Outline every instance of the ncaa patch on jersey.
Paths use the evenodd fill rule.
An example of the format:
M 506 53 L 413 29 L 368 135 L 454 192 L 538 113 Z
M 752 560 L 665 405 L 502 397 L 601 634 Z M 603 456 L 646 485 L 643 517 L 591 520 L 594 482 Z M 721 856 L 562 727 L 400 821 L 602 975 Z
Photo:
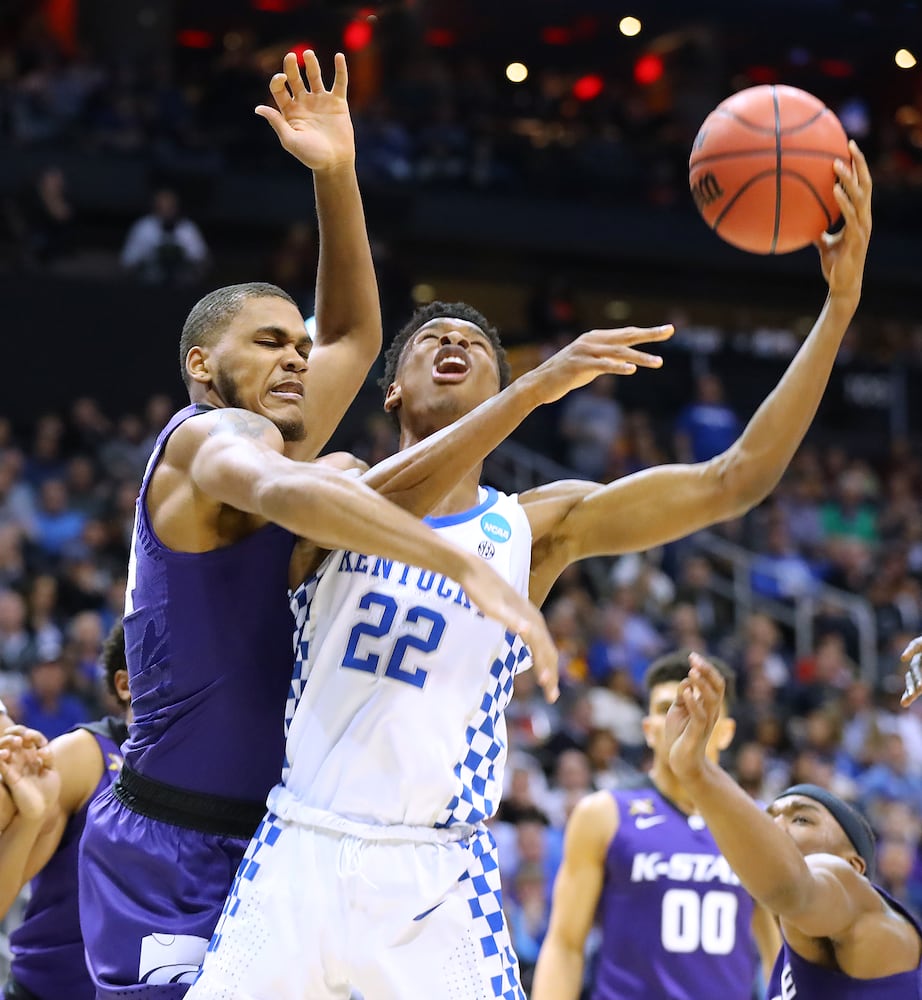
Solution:
M 505 518 L 498 514 L 491 512 L 483 515 L 480 522 L 481 529 L 488 538 L 495 542 L 504 543 L 508 541 L 511 537 L 511 528 L 509 523 Z
M 485 559 L 491 559 L 495 553 L 495 546 L 488 540 L 482 540 L 478 546 L 478 554 Z

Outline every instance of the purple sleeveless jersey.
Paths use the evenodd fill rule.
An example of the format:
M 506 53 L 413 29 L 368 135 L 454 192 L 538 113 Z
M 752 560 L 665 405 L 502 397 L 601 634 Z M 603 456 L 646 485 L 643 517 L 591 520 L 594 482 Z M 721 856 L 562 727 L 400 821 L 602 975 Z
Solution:
M 271 523 L 228 547 L 192 555 L 167 549 L 153 531 L 145 504 L 150 480 L 168 438 L 181 423 L 213 408 L 194 404 L 176 413 L 158 438 L 140 487 L 132 545 L 124 624 L 133 713 L 120 781 L 91 804 L 80 849 L 80 912 L 89 969 L 99 998 L 154 997 L 163 1000 L 183 997 L 202 958 L 244 851 L 264 812 L 266 795 L 280 775 L 284 756 L 284 715 L 293 669 L 293 623 L 288 602 L 288 570 L 295 536 Z
M 727 1000 L 750 1000 L 757 972 L 757 954 L 750 930 L 754 904 L 728 865 L 700 818 L 683 814 L 651 785 L 640 788 L 613 790 L 620 817 L 618 830 L 609 847 L 598 915 L 602 931 L 602 943 L 597 957 L 592 994 L 593 1000 L 699 1000 L 707 996 Z
M 185 420 L 213 408 L 192 405 L 177 413 L 160 435 L 145 474 L 138 499 L 124 623 L 133 713 L 125 755 L 125 765 L 144 776 L 190 791 L 264 802 L 269 789 L 278 781 L 284 753 L 283 713 L 293 670 L 292 619 L 288 603 L 288 570 L 295 537 L 271 524 L 231 546 L 196 554 L 174 552 L 161 545 L 151 526 L 145 503 L 149 481 L 167 437 Z
M 811 963 L 792 950 L 785 940 L 771 976 L 767 997 L 771 1000 L 840 1000 L 922 1000 L 922 972 L 919 967 L 911 971 L 869 980 L 854 979 L 840 972 Z M 901 905 L 880 888 L 874 887 L 893 909 L 902 914 L 910 921 L 922 937 L 922 928 L 917 920 Z
M 55 1000 L 66 997 L 70 1000 L 93 1000 L 95 993 L 86 965 L 78 915 L 77 888 L 78 845 L 87 814 L 88 803 L 68 820 L 57 850 L 40 873 L 31 881 L 31 895 L 22 923 L 9 935 L 12 953 L 11 978 L 41 1000 Z M 127 736 L 127 727 L 121 719 L 109 718 L 78 727 L 90 731 L 98 743 L 103 763 L 101 778 L 91 797 L 95 798 L 115 780 L 122 763 L 120 746 Z

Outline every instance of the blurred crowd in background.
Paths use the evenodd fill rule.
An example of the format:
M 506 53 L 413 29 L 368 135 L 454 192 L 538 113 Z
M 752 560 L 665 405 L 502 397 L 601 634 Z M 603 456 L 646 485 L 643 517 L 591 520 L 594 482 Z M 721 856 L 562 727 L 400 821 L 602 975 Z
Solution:
M 544 608 L 560 650 L 563 698 L 546 706 L 529 673 L 520 675 L 510 710 L 507 791 L 496 822 L 511 926 L 526 979 L 544 935 L 564 824 L 575 802 L 592 790 L 642 781 L 648 758 L 641 730 L 645 668 L 660 653 L 681 647 L 721 656 L 738 675 L 737 735 L 726 762 L 750 794 L 764 800 L 792 782 L 813 781 L 860 805 L 880 837 L 878 882 L 922 916 L 922 706 L 902 711 L 900 651 L 922 628 L 922 461 L 906 426 L 858 453 L 833 426 L 801 449 L 779 487 L 759 509 L 711 534 L 747 552 L 744 608 L 724 549 L 685 540 L 662 550 L 567 570 Z M 653 52 L 665 67 L 663 78 L 639 79 L 636 60 L 612 63 L 600 89 L 576 66 L 538 66 L 519 87 L 496 73 L 494 49 L 451 49 L 451 28 L 430 24 L 406 36 L 392 33 L 373 66 L 351 52 L 359 176 L 367 189 L 448 189 L 645 202 L 655 209 L 687 200 L 687 155 L 701 119 L 731 89 L 780 77 L 822 94 L 868 153 L 886 217 L 888 192 L 906 228 L 922 213 L 922 76 L 909 89 L 871 83 L 860 65 L 791 47 L 783 66 L 735 65 L 716 25 L 700 23 L 667 36 Z M 22 9 L 13 29 L 0 36 L 0 147 L 23 155 L 44 154 L 43 165 L 15 190 L 7 182 L 0 212 L 0 270 L 133 279 L 157 286 L 214 287 L 234 270 L 226 229 L 211 233 L 197 211 L 209 180 L 225 170 L 291 172 L 270 130 L 249 120 L 284 49 L 235 24 L 218 33 L 188 27 L 171 62 L 106 59 L 83 46 L 68 50 L 42 20 Z M 0 416 L 0 694 L 15 719 L 53 736 L 112 709 L 99 682 L 100 643 L 123 609 L 130 535 L 138 484 L 156 435 L 181 402 L 179 378 L 129 412 L 112 412 L 104 398 L 46 399 L 38 386 L 34 413 Z M 541 454 L 574 475 L 604 482 L 665 461 L 709 459 L 734 441 L 749 415 L 733 399 L 734 362 L 721 371 L 707 360 L 731 349 L 734 330 L 684 325 L 673 348 L 693 360 L 679 390 L 653 400 L 604 377 L 551 409 L 541 425 Z M 102 155 L 148 168 L 150 210 L 134 217 L 93 215 L 71 197 L 67 170 L 55 156 Z M 574 288 L 552 276 L 537 280 L 516 334 L 518 368 L 527 367 L 586 327 Z M 311 314 L 317 237 L 311 220 L 295 217 L 247 278 L 275 280 Z M 374 242 L 388 336 L 411 311 L 417 277 L 387 240 Z M 850 339 L 843 348 L 916 365 L 922 355 L 922 327 L 896 323 Z M 372 408 L 346 445 L 372 463 L 397 447 L 390 423 Z M 746 355 L 789 359 L 803 331 L 766 329 L 746 339 Z M 873 622 L 871 653 L 847 607 L 828 599 L 830 585 L 861 602 Z M 812 601 L 809 649 L 790 625 L 807 599 Z M 393 19 L 417 6 L 393 3 Z M 591 30 L 568 20 L 560 31 Z

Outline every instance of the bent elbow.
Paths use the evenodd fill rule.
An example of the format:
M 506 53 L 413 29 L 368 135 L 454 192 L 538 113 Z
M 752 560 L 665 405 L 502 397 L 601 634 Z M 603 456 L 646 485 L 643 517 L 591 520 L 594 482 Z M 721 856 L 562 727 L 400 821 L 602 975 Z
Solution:
M 776 475 L 772 470 L 768 470 L 751 456 L 747 456 L 732 448 L 712 460 L 716 486 L 728 511 L 727 518 L 737 518 L 743 516 L 765 499 L 780 481 L 781 473 Z

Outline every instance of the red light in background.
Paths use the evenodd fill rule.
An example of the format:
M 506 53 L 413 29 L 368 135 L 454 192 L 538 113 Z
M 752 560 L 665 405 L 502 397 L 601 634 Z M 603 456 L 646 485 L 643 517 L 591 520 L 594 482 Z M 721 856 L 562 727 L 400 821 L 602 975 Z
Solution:
M 278 13 L 284 13 L 290 11 L 295 5 L 294 0 L 251 0 L 251 4 L 254 9 L 265 12 Z
M 849 63 L 843 59 L 822 59 L 819 63 L 820 70 L 824 75 L 835 78 L 846 78 L 851 77 L 854 73 L 854 67 Z
M 372 25 L 366 20 L 356 20 L 349 23 L 344 30 L 343 35 L 343 43 L 345 48 L 350 51 L 357 51 L 363 49 L 370 43 L 372 36 Z
M 567 45 L 572 41 L 571 32 L 568 28 L 560 26 L 548 26 L 542 29 L 541 37 L 544 43 L 550 45 Z
M 177 34 L 176 38 L 179 45 L 186 48 L 205 49 L 212 47 L 214 43 L 214 36 L 209 32 L 203 30 L 193 29 L 182 29 Z
M 296 54 L 299 66 L 303 68 L 304 64 L 304 59 L 303 57 L 305 50 L 314 50 L 314 43 L 310 41 L 302 41 L 292 45 L 288 50 Z
M 582 101 L 589 101 L 599 96 L 603 90 L 604 84 L 602 78 L 595 74 L 588 74 L 579 78 L 573 85 L 573 93 L 576 98 Z
M 443 28 L 431 28 L 426 31 L 425 36 L 426 44 L 435 47 L 450 47 L 454 45 L 456 41 L 456 36 L 451 30 Z
M 664 66 L 662 58 L 656 54 L 648 53 L 638 58 L 634 66 L 634 81 L 642 85 L 651 85 L 662 78 L 664 71 Z
M 773 67 L 761 65 L 757 65 L 746 68 L 745 75 L 755 84 L 773 84 L 778 82 L 778 73 Z

